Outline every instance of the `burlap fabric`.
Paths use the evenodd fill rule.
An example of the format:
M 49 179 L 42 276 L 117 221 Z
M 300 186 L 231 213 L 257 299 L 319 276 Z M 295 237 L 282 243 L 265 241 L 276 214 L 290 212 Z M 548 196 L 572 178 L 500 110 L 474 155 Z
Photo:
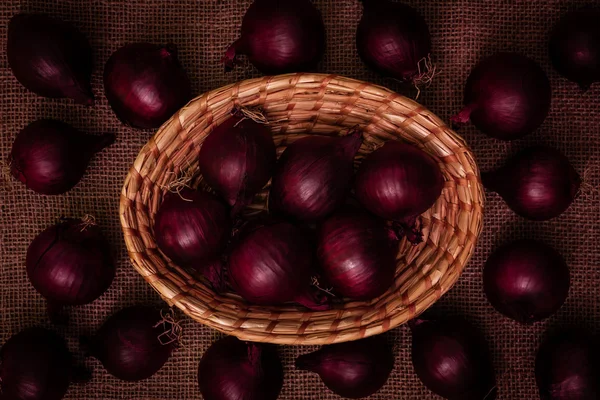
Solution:
M 109 107 L 102 91 L 102 68 L 110 54 L 120 46 L 133 41 L 172 42 L 178 45 L 181 60 L 191 77 L 196 94 L 236 81 L 260 75 L 248 65 L 226 75 L 219 61 L 225 49 L 237 37 L 242 16 L 252 0 L 3 0 L 0 5 L 0 156 L 5 160 L 16 133 L 30 122 L 43 117 L 59 118 L 89 133 L 116 132 L 117 142 L 95 158 L 83 181 L 66 195 L 52 197 L 36 195 L 17 182 L 0 190 L 0 344 L 22 328 L 37 324 L 47 324 L 43 299 L 32 288 L 27 279 L 24 264 L 26 248 L 35 235 L 61 217 L 93 213 L 113 244 L 118 262 L 118 274 L 110 290 L 92 305 L 72 309 L 70 327 L 61 330 L 75 351 L 77 335 L 94 331 L 107 316 L 124 306 L 144 302 L 161 302 L 158 296 L 129 265 L 118 219 L 119 192 L 128 168 L 152 132 L 130 129 L 120 124 Z M 573 84 L 559 77 L 549 64 L 547 53 L 548 30 L 563 12 L 587 2 L 583 1 L 543 0 L 405 0 L 424 14 L 433 34 L 433 59 L 441 73 L 418 100 L 446 121 L 462 105 L 462 88 L 471 68 L 482 57 L 499 50 L 520 51 L 540 62 L 551 78 L 554 96 L 551 114 L 538 132 L 523 140 L 506 144 L 483 136 L 471 126 L 460 130 L 474 150 L 483 171 L 499 165 L 507 156 L 532 143 L 552 144 L 564 151 L 587 182 L 583 194 L 565 214 L 550 222 L 532 223 L 515 216 L 496 195 L 489 194 L 484 229 L 477 251 L 457 285 L 433 307 L 437 313 L 463 314 L 485 333 L 493 352 L 501 399 L 537 399 L 533 370 L 535 352 L 546 329 L 558 326 L 581 326 L 598 330 L 600 271 L 600 207 L 598 202 L 600 133 L 600 84 L 584 94 Z M 43 99 L 25 90 L 10 73 L 5 54 L 8 19 L 19 11 L 45 12 L 74 22 L 89 38 L 94 49 L 95 63 L 93 86 L 98 104 L 90 108 L 74 105 L 71 101 Z M 506 319 L 491 308 L 482 291 L 481 272 L 484 261 L 495 246 L 512 238 L 539 238 L 555 246 L 564 255 L 571 269 L 572 286 L 568 302 L 549 321 L 525 327 Z M 88 385 L 72 385 L 67 399 L 200 399 L 196 377 L 198 360 L 219 333 L 183 317 L 184 345 L 156 376 L 140 383 L 123 383 L 108 375 L 96 360 L 86 361 L 94 370 L 94 378 Z M 360 62 L 354 44 L 355 29 L 363 9 L 357 0 L 316 0 L 323 14 L 328 34 L 327 53 L 318 71 L 344 75 L 381 84 L 408 95 L 415 93 L 373 73 Z M 396 369 L 385 388 L 371 399 L 436 399 L 415 377 L 410 360 L 410 334 L 405 326 L 392 331 L 397 351 Z M 280 349 L 286 368 L 285 386 L 280 399 L 335 399 L 315 375 L 292 370 L 294 356 L 312 349 L 287 347 Z

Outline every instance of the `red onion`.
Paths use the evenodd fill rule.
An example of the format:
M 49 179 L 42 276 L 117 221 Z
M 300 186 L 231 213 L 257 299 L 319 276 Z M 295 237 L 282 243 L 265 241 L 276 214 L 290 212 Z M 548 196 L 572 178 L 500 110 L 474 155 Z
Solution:
M 269 199 L 269 210 L 276 214 L 282 214 L 300 220 L 312 221 L 321 219 L 330 214 L 343 204 L 350 191 L 353 174 L 353 160 L 362 142 L 362 132 L 355 131 L 343 137 L 310 136 L 300 139 L 288 146 L 280 158 L 273 179 Z
M 234 111 L 236 114 L 218 126 L 204 141 L 200 150 L 199 161 L 200 170 L 206 182 L 226 200 L 229 205 L 233 207 L 235 214 L 251 202 L 254 195 L 264 187 L 271 177 L 276 161 L 276 150 L 271 133 L 266 126 L 243 116 L 239 111 Z
M 478 129 L 489 136 L 506 141 L 520 138 L 536 130 L 544 121 L 549 111 L 551 102 L 551 89 L 549 81 L 545 73 L 536 62 L 522 55 L 514 53 L 498 53 L 483 60 L 474 68 L 469 77 L 465 89 L 465 108 L 458 114 L 452 118 L 452 122 L 458 124 L 467 123 L 470 119 Z
M 364 12 L 358 27 L 356 38 L 359 55 L 366 64 L 381 73 L 409 83 L 413 83 L 424 78 L 428 71 L 421 70 L 420 64 L 424 67 L 431 51 L 431 39 L 428 27 L 423 17 L 414 9 L 407 5 L 386 0 L 361 0 L 364 4 Z
M 114 142 L 115 138 L 114 134 L 106 134 L 98 136 L 86 135 L 67 124 L 56 120 L 44 119 L 31 123 L 18 134 L 13 144 L 9 160 L 12 175 L 38 194 L 55 195 L 65 193 L 75 186 L 82 178 L 93 155 Z
M 232 286 L 241 296 L 250 302 L 262 305 L 271 305 L 294 301 L 314 310 L 324 310 L 329 308 L 328 304 L 323 304 L 321 299 L 315 300 L 310 295 L 310 281 L 313 271 L 314 252 L 302 230 L 287 222 L 272 221 L 262 226 L 258 226 L 249 231 L 243 232 L 237 244 L 233 249 L 229 258 L 229 274 Z
M 73 378 L 75 378 L 76 371 L 72 364 L 72 358 L 63 339 L 51 331 L 37 327 L 26 329 L 13 336 L 5 343 L 0 351 L 0 398 L 8 400 L 59 400 L 64 397 Z
M 29 90 L 41 96 L 55 98 L 71 98 L 80 104 L 91 105 L 95 102 L 90 83 L 92 68 L 92 51 L 88 41 L 82 33 L 69 23 L 58 20 L 42 14 L 28 14 L 24 13 L 15 15 L 10 21 L 8 29 L 7 53 L 8 61 L 13 73 L 19 82 Z
M 185 71 L 177 59 L 177 51 L 173 45 L 161 46 L 148 43 L 135 43 L 122 47 L 112 54 L 106 64 L 104 72 L 104 84 L 106 96 L 114 112 L 123 123 L 142 129 L 158 128 L 178 110 L 191 99 L 191 85 Z
M 107 319 L 92 339 L 82 338 L 82 345 L 87 348 L 89 355 L 99 360 L 110 374 L 123 381 L 139 381 L 150 377 L 163 367 L 178 344 L 180 332 L 180 327 L 170 316 L 164 315 L 154 307 L 138 305 L 122 309 Z
M 343 211 L 335 214 L 324 221 L 318 229 L 318 259 L 327 280 L 336 292 L 346 297 L 359 300 L 370 300 L 383 294 L 393 284 L 396 267 L 396 256 L 398 249 L 397 239 L 394 233 L 386 228 L 383 222 L 376 219 L 368 214 L 354 211 Z
M 550 40 L 549 47 L 551 61 L 559 73 L 568 79 L 577 83 L 583 90 L 587 90 L 592 83 L 600 81 L 600 26 L 598 22 L 600 18 L 600 10 L 596 9 L 585 8 L 580 10 L 570 12 L 563 16 L 553 29 Z
M 245 343 L 233 337 L 226 337 L 213 343 L 203 356 L 200 362 L 198 370 L 198 381 L 201 393 L 205 400 L 276 400 L 282 388 L 283 382 L 283 369 L 275 348 L 269 345 L 254 343 Z
M 375 336 L 356 341 L 324 346 L 319 350 L 312 353 L 302 355 L 296 359 L 295 365 L 297 369 L 305 370 L 317 373 L 328 388 L 338 395 L 347 398 L 362 398 L 374 394 L 384 386 L 394 366 L 394 355 L 383 336 Z
M 553 335 L 543 343 L 538 352 L 535 364 L 536 379 L 541 400 L 597 400 L 600 396 L 600 365 L 597 344 L 591 336 L 581 332 L 565 331 Z
M 497 392 L 495 381 L 495 375 L 487 345 L 484 339 L 474 327 L 462 319 L 431 321 L 417 319 L 409 322 L 412 333 L 412 361 L 416 374 L 426 387 L 439 396 L 452 400 L 492 400 L 496 398 Z
M 323 56 L 325 45 L 325 30 L 320 12 L 309 0 L 255 0 L 248 9 L 243 19 L 241 29 L 241 36 L 227 50 L 222 60 L 228 69 L 232 69 L 237 61 L 237 55 L 246 55 L 252 64 L 263 73 L 270 74 L 279 74 L 291 72 L 305 72 L 314 68 Z
M 530 323 L 542 320 L 554 314 L 562 305 L 567 297 L 570 284 L 569 270 L 562 256 L 550 246 L 534 240 L 518 240 L 498 248 L 487 260 L 483 274 L 484 289 L 490 303 L 501 313 L 513 319 L 523 323 Z
M 576 198 L 581 182 L 580 177 L 568 160 L 560 151 L 549 147 L 541 146 L 534 146 L 521 151 L 507 161 L 503 167 L 495 171 L 482 174 L 482 181 L 487 189 L 498 193 L 513 211 L 523 217 L 532 220 L 547 220 L 558 216 L 564 212 Z
M 421 234 L 416 228 L 416 218 L 431 207 L 441 194 L 444 183 L 444 179 L 440 169 L 435 160 L 426 153 L 415 146 L 392 140 L 387 142 L 380 148 L 368 155 L 361 164 L 357 173 L 355 183 L 355 191 L 357 199 L 370 211 L 381 218 L 399 222 L 405 229 L 409 240 L 414 243 L 421 242 Z
M 110 287 L 115 275 L 115 267 L 109 244 L 91 217 L 83 219 L 65 219 L 61 222 L 44 230 L 33 240 L 28 249 L 26 258 L 27 274 L 33 286 L 48 302 L 51 317 L 57 317 L 56 313 L 62 306 L 81 305 L 91 303 L 103 294 Z

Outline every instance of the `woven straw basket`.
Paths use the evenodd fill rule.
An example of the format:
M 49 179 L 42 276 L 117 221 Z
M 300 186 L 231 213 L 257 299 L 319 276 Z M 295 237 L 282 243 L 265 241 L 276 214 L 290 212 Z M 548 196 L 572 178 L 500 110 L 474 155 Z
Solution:
M 414 101 L 378 86 L 339 76 L 315 74 L 290 74 L 247 80 L 215 90 L 194 99 L 170 119 L 142 149 L 125 180 L 120 201 L 120 217 L 129 254 L 134 267 L 170 306 L 175 305 L 195 320 L 243 340 L 284 344 L 325 344 L 354 340 L 382 333 L 408 321 L 428 308 L 455 284 L 472 254 L 482 227 L 484 196 L 474 158 L 466 143 L 432 113 Z M 443 193 L 433 207 L 422 215 L 424 242 L 414 247 L 403 240 L 399 246 L 395 283 L 382 297 L 367 302 L 347 301 L 331 310 L 315 312 L 293 305 L 267 307 L 250 305 L 233 293 L 217 294 L 198 276 L 172 263 L 157 248 L 153 233 L 153 220 L 168 184 L 187 170 L 197 167 L 200 147 L 211 130 L 226 119 L 234 106 L 261 107 L 270 124 L 279 155 L 291 141 L 310 134 L 339 134 L 358 124 L 364 131 L 364 142 L 356 162 L 388 140 L 402 140 L 415 144 L 436 158 L 446 179 Z M 265 188 L 248 211 L 266 209 L 268 192 Z

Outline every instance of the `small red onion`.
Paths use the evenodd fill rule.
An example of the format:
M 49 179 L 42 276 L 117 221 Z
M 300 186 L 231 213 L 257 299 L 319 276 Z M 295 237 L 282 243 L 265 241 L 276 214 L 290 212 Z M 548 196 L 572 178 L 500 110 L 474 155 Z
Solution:
M 269 345 L 254 343 L 245 343 L 233 337 L 226 337 L 213 343 L 201 359 L 198 370 L 198 381 L 201 393 L 205 400 L 276 400 L 282 388 L 283 382 L 283 369 L 275 348 Z
M 465 89 L 465 108 L 458 114 L 452 118 L 452 122 L 459 124 L 466 123 L 470 120 L 481 131 L 491 137 L 506 141 L 520 138 L 534 131 L 542 124 L 549 112 L 551 101 L 551 90 L 550 83 L 545 73 L 536 62 L 522 55 L 514 53 L 497 53 L 481 61 L 472 71 L 467 81 Z
M 98 136 L 84 134 L 67 124 L 56 120 L 43 119 L 31 123 L 18 134 L 13 144 L 9 160 L 12 175 L 37 193 L 49 195 L 63 194 L 75 186 L 83 176 L 93 155 L 113 143 L 115 139 L 114 134 L 106 134 Z
M 297 369 L 310 371 L 318 374 L 326 386 L 333 392 L 342 397 L 355 399 L 369 396 L 380 390 L 385 384 L 393 369 L 395 360 L 393 352 L 383 336 L 375 336 L 356 341 L 324 346 L 319 350 L 311 353 L 302 355 L 296 359 L 295 365 Z
M 234 111 L 235 115 L 231 117 L 215 128 L 202 144 L 199 156 L 199 162 L 200 170 L 205 180 L 233 209 L 234 215 L 251 202 L 254 195 L 264 187 L 271 177 L 276 163 L 276 150 L 271 133 L 266 126 L 243 116 L 240 111 Z
M 104 84 L 106 96 L 114 112 L 123 123 L 142 129 L 158 128 L 178 110 L 191 99 L 191 85 L 185 71 L 177 58 L 177 52 L 174 45 L 160 46 L 148 43 L 134 43 L 122 47 L 112 54 L 106 64 L 104 72 Z
M 540 221 L 554 218 L 562 214 L 576 198 L 581 184 L 581 179 L 566 157 L 558 150 L 543 146 L 535 146 L 523 150 L 508 160 L 504 166 L 495 171 L 482 174 L 482 181 L 487 189 L 498 193 L 515 213 L 527 219 Z
M 107 319 L 92 339 L 82 338 L 82 346 L 87 348 L 89 355 L 99 360 L 110 374 L 123 381 L 139 381 L 150 377 L 160 370 L 167 361 L 178 344 L 180 332 L 179 326 L 170 316 L 165 316 L 154 307 L 138 305 L 122 309 Z
M 8 29 L 7 53 L 8 61 L 13 73 L 19 82 L 29 90 L 41 96 L 55 98 L 72 98 L 76 103 L 90 105 L 94 104 L 94 98 L 90 84 L 92 69 L 92 51 L 88 41 L 84 35 L 71 24 L 42 14 L 31 14 L 23 13 L 15 15 L 11 20 Z
M 353 174 L 353 160 L 362 142 L 362 132 L 354 131 L 343 137 L 310 136 L 300 139 L 289 145 L 279 159 L 272 183 L 269 199 L 269 211 L 299 220 L 315 221 L 326 217 L 342 205 L 350 191 Z

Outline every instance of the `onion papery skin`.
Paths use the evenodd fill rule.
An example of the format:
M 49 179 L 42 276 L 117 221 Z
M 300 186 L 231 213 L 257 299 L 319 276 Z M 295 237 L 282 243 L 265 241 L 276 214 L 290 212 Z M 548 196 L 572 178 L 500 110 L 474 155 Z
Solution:
M 0 349 L 0 398 L 4 400 L 60 400 L 66 395 L 73 373 L 72 358 L 63 339 L 47 329 L 35 327 L 26 329 L 11 337 Z
M 105 93 L 111 107 L 117 116 L 122 122 L 135 128 L 146 129 L 158 128 L 178 110 L 186 104 L 191 98 L 191 84 L 187 75 L 177 57 L 177 51 L 174 45 L 161 46 L 148 43 L 134 43 L 122 47 L 113 53 L 105 65 L 104 74 L 104 83 Z
M 99 227 L 93 223 L 77 219 L 65 219 L 61 222 L 48 228 L 39 234 L 30 244 L 26 256 L 27 275 L 34 288 L 48 301 L 51 310 L 57 311 L 62 306 L 70 306 L 88 304 L 100 297 L 110 286 L 115 276 L 115 265 L 109 243 L 103 235 Z
M 98 331 L 95 336 L 90 339 L 82 338 L 89 355 L 99 360 L 110 374 L 121 380 L 133 382 L 147 379 L 160 370 L 167 361 L 178 344 L 177 338 L 172 337 L 173 326 L 172 322 L 166 321 L 159 310 L 150 306 L 138 305 L 122 309 L 107 319 Z
M 568 295 L 570 284 L 569 269 L 561 255 L 553 248 L 541 242 L 533 240 L 518 240 L 499 247 L 487 260 L 483 274 L 484 290 L 489 301 L 499 312 L 521 323 L 531 323 L 540 321 L 552 315 L 562 306 Z
M 368 155 L 362 162 L 357 172 L 354 186 L 356 197 L 365 208 L 374 214 L 387 220 L 397 221 L 408 230 L 414 230 L 416 218 L 431 207 L 440 196 L 444 185 L 444 178 L 437 162 L 429 155 L 415 146 L 392 140 L 387 142 L 380 148 Z M 415 237 L 408 239 L 417 244 L 420 240 L 420 232 L 416 232 Z
M 78 104 L 91 105 L 95 102 L 91 87 L 90 82 L 92 70 L 92 50 L 88 41 L 84 35 L 71 24 L 42 14 L 21 13 L 14 16 L 9 23 L 8 29 L 7 56 L 10 67 L 17 80 L 27 89 L 43 97 L 58 98 L 71 98 Z
M 398 250 L 398 241 L 393 232 L 385 226 L 384 222 L 366 213 L 347 210 L 336 213 L 321 223 L 318 229 L 318 248 L 317 252 L 319 263 L 328 283 L 332 285 L 335 292 L 345 297 L 357 300 L 371 300 L 385 293 L 393 285 L 396 268 L 396 257 Z
M 11 174 L 32 190 L 40 194 L 53 195 L 63 194 L 73 188 L 83 177 L 93 155 L 113 143 L 115 139 L 114 134 L 94 135 L 86 135 L 69 125 L 60 121 L 48 119 L 41 119 L 30 124 L 19 132 L 13 144 L 9 159 Z
M 551 101 L 551 90 L 550 83 L 545 73 L 536 62 L 520 54 L 514 53 L 497 53 L 484 59 L 473 69 L 466 83 L 464 98 L 465 108 L 451 119 L 454 124 L 464 124 L 470 120 L 479 130 L 491 137 L 506 141 L 521 138 L 531 133 L 541 126 L 549 112 Z
M 356 38 L 358 51 L 361 58 L 368 66 L 380 73 L 408 83 L 413 83 L 423 71 L 419 71 L 419 63 L 428 58 L 431 51 L 431 39 L 429 30 L 425 20 L 415 9 L 405 4 L 392 2 L 388 0 L 361 0 L 364 4 L 364 13 L 358 26 Z
M 279 159 L 273 179 L 269 197 L 269 212 L 302 221 L 317 221 L 326 217 L 343 205 L 351 189 L 353 174 L 353 160 L 362 143 L 362 132 L 354 131 L 343 137 L 310 136 L 300 139 L 288 146 Z
M 497 395 L 494 370 L 492 365 L 488 347 L 484 339 L 472 325 L 461 319 L 452 319 L 433 321 L 416 319 L 409 322 L 409 326 L 412 331 L 412 361 L 415 372 L 419 378 L 427 388 L 436 394 L 450 400 L 494 400 Z
M 214 129 L 202 144 L 199 156 L 199 166 L 204 179 L 233 209 L 233 213 L 236 214 L 252 201 L 253 197 L 266 185 L 273 173 L 277 159 L 275 145 L 270 131 L 265 124 L 258 123 L 249 118 L 235 114 Z
M 276 400 L 279 396 L 283 383 L 283 369 L 275 348 L 269 345 L 256 343 L 245 343 L 233 337 L 226 337 L 213 343 L 203 356 L 200 362 L 198 370 L 198 381 L 201 394 L 205 400 Z
M 597 339 L 583 332 L 569 331 L 563 331 L 554 333 L 542 343 L 535 360 L 535 369 L 536 381 L 539 391 L 541 400 L 597 400 L 600 396 L 600 353 L 598 349 Z
M 565 155 L 556 149 L 544 146 L 536 146 L 524 149 L 508 160 L 504 166 L 495 171 L 482 173 L 482 180 L 484 185 L 488 190 L 498 193 L 512 210 L 519 215 L 529 220 L 542 221 L 557 217 L 567 210 L 577 196 L 582 180 Z
M 318 374 L 326 386 L 333 392 L 342 397 L 355 399 L 367 397 L 379 391 L 386 383 L 393 369 L 395 360 L 393 352 L 383 336 L 375 336 L 360 340 L 324 346 L 320 349 L 312 353 L 302 355 L 296 359 L 295 365 L 297 369 L 310 371 Z
M 585 8 L 580 10 L 572 11 L 564 15 L 552 30 L 549 46 L 550 58 L 555 69 L 563 76 L 579 85 L 585 91 L 594 83 L 600 81 L 600 26 L 598 22 L 600 18 L 600 10 L 591 8 Z
M 322 57 L 325 49 L 325 30 L 321 14 L 310 0 L 255 0 L 248 9 L 243 19 L 241 29 L 241 36 L 226 51 L 223 61 L 227 69 L 231 69 L 236 64 L 238 55 L 246 55 L 252 64 L 260 71 L 265 74 L 280 74 L 292 72 L 306 72 L 314 69 Z
M 253 304 L 266 305 L 275 305 L 294 301 L 314 310 L 325 310 L 329 308 L 328 304 L 323 304 L 324 300 L 311 298 L 310 288 L 310 279 L 314 272 L 315 257 L 314 252 L 305 232 L 299 228 L 287 222 L 273 220 L 244 232 L 238 240 L 229 257 L 229 278 L 234 289 L 245 299 Z

